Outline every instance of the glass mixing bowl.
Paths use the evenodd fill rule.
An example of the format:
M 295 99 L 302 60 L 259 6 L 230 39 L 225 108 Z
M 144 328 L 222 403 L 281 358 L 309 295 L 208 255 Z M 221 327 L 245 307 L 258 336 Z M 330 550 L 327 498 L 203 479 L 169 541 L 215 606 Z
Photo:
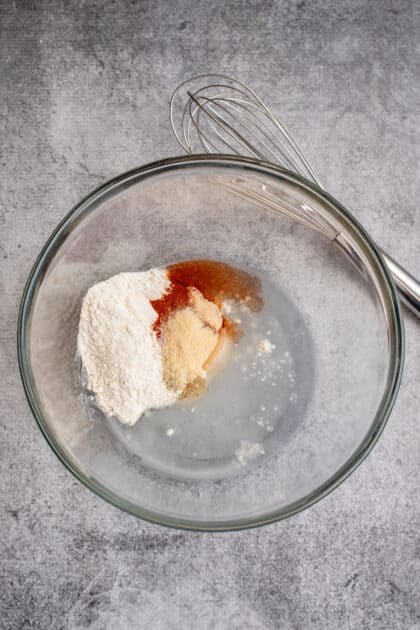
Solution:
M 372 240 L 350 214 L 330 196 L 298 176 L 275 166 L 243 158 L 207 155 L 165 160 L 131 171 L 100 187 L 70 212 L 49 238 L 28 279 L 20 310 L 18 344 L 20 368 L 28 400 L 40 428 L 59 458 L 78 479 L 107 501 L 135 515 L 164 525 L 203 530 L 228 530 L 263 524 L 294 514 L 323 497 L 351 473 L 372 448 L 384 426 L 398 392 L 403 360 L 403 331 L 398 302 L 390 276 Z M 261 278 L 271 327 L 280 350 L 271 366 L 279 370 L 268 391 L 261 371 L 247 377 L 237 386 L 240 364 L 220 372 L 207 394 L 198 400 L 151 413 L 129 429 L 89 405 L 88 395 L 81 388 L 80 367 L 75 357 L 79 312 L 83 296 L 91 285 L 122 271 L 135 271 L 192 258 L 221 260 L 252 271 Z M 231 184 L 240 181 L 275 193 L 284 211 L 258 205 L 232 191 Z M 298 208 L 327 222 L 336 236 L 329 239 L 283 214 Z

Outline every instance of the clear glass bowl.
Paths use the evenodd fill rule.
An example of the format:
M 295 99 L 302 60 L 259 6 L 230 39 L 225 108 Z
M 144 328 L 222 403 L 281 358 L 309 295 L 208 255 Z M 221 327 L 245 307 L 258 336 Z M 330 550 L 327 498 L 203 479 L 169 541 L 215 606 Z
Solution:
M 204 530 L 229 530 L 268 523 L 300 511 L 331 491 L 363 460 L 381 433 L 397 394 L 403 362 L 403 332 L 398 303 L 390 276 L 373 242 L 355 220 L 335 200 L 300 177 L 276 167 L 247 159 L 219 156 L 198 156 L 170 159 L 131 171 L 100 187 L 71 211 L 52 234 L 35 264 L 24 291 L 19 318 L 18 345 L 20 368 L 29 404 L 42 431 L 61 461 L 87 486 L 109 502 L 137 516 L 165 525 Z M 236 390 L 219 378 L 219 400 L 212 408 L 205 395 L 194 407 L 188 402 L 182 409 L 154 412 L 128 430 L 88 406 L 81 392 L 79 366 L 75 358 L 79 310 L 84 293 L 91 285 L 121 271 L 134 271 L 192 258 L 216 259 L 254 270 L 265 281 L 278 333 L 294 369 L 283 369 L 268 397 L 270 424 L 258 422 L 262 391 L 255 379 L 248 379 L 246 388 Z M 227 186 L 238 178 L 274 189 L 284 208 L 302 208 L 328 220 L 340 236 L 332 241 L 274 210 L 263 208 L 229 191 Z M 244 464 L 235 455 L 243 441 L 263 445 L 264 456 L 257 456 Z M 168 439 L 166 428 L 175 425 L 175 439 Z

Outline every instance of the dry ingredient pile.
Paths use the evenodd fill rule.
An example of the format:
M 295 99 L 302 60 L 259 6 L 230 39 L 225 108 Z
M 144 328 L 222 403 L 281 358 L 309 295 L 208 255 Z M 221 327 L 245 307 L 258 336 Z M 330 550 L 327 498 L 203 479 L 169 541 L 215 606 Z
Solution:
M 133 425 L 149 409 L 169 406 L 179 399 L 196 397 L 205 392 L 209 368 L 225 343 L 232 342 L 241 333 L 237 325 L 228 319 L 226 301 L 235 300 L 255 312 L 262 308 L 261 287 L 259 280 L 243 271 L 221 262 L 201 260 L 192 260 L 143 272 L 121 273 L 91 287 L 84 298 L 81 310 L 77 345 L 84 372 L 87 388 L 93 392 L 97 404 L 107 415 L 115 417 L 124 424 Z

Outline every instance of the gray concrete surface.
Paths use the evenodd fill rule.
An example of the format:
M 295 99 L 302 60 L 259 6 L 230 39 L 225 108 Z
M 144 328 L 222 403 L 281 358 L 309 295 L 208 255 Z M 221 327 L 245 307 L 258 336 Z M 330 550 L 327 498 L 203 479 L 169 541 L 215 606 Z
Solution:
M 136 520 L 99 500 L 68 473 L 47 446 L 30 413 L 19 379 L 15 346 L 17 311 L 25 279 L 42 244 L 66 211 L 100 182 L 136 165 L 180 152 L 169 129 L 167 104 L 170 91 L 183 78 L 198 72 L 223 70 L 251 83 L 280 112 L 302 142 L 330 190 L 361 219 L 376 240 L 420 277 L 419 146 L 419 6 L 416 0 L 369 2 L 365 0 L 234 1 L 223 3 L 212 0 L 79 2 L 2 0 L 0 43 L 0 249 L 1 253 L 0 386 L 1 395 L 0 474 L 2 489 L 0 519 L 0 628 L 188 629 L 419 629 L 419 386 L 420 326 L 413 318 L 406 318 L 407 358 L 400 396 L 383 437 L 366 462 L 336 491 L 314 507 L 287 521 L 252 531 L 212 535 L 172 531 Z

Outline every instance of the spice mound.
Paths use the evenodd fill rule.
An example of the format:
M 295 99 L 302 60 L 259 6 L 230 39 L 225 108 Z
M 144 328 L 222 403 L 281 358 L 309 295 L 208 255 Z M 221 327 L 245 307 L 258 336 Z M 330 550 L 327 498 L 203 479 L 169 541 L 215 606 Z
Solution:
M 231 341 L 241 334 L 236 324 L 227 317 L 225 305 L 229 299 L 238 301 L 251 310 L 258 311 L 262 308 L 261 289 L 259 280 L 243 271 L 217 261 L 191 260 L 160 269 L 151 269 L 145 272 L 121 273 L 91 287 L 84 298 L 81 310 L 77 345 L 87 388 L 93 393 L 97 404 L 107 415 L 115 417 L 124 424 L 133 425 L 149 409 L 169 406 L 179 399 L 198 397 L 206 391 L 209 368 L 224 343 Z

